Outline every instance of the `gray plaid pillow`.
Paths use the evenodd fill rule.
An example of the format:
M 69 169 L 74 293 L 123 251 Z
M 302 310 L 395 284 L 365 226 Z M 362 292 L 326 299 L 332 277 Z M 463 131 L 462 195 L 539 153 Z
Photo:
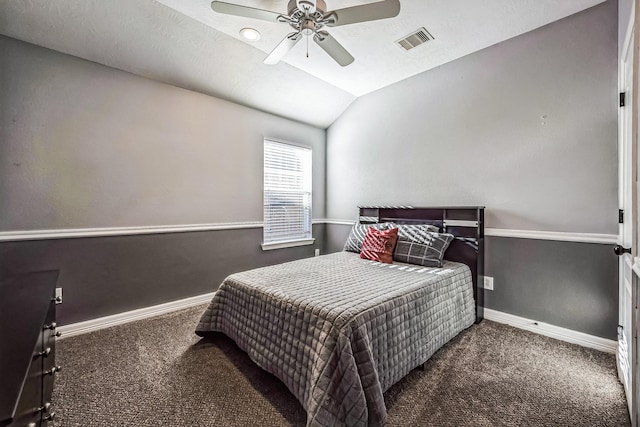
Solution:
M 384 230 L 392 228 L 396 225 L 389 222 L 383 223 L 377 223 L 369 224 L 355 223 L 351 230 L 346 242 L 343 250 L 352 252 L 361 253 L 362 245 L 364 241 L 369 227 L 373 227 L 380 230 Z
M 433 231 L 433 226 L 411 225 L 399 225 L 398 240 L 394 251 L 393 258 L 396 261 L 420 265 L 430 267 L 441 267 L 444 254 L 449 245 L 454 238 L 452 234 L 440 233 Z

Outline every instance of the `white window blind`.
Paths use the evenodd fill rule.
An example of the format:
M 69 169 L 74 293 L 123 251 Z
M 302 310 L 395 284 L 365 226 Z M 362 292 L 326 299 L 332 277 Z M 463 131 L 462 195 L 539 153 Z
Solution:
M 264 244 L 307 239 L 311 238 L 311 184 L 312 179 L 311 168 L 312 154 L 311 149 L 264 139 Z

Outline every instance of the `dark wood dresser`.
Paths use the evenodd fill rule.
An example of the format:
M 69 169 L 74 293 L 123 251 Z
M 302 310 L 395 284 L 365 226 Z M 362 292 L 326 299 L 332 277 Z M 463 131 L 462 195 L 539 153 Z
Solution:
M 56 416 L 50 404 L 54 378 L 60 367 L 55 365 L 55 339 L 60 333 L 56 331 L 55 316 L 55 289 L 59 271 L 42 271 L 16 276 L 0 281 L 0 427 L 33 427 L 45 425 Z

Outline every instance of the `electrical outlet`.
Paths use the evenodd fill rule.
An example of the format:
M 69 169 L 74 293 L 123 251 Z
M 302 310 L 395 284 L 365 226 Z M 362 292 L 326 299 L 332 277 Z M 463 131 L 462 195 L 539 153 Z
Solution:
M 316 257 L 320 255 L 320 249 L 315 249 L 315 255 Z
M 56 304 L 58 304 L 62 303 L 63 293 L 63 288 L 61 287 L 59 287 L 55 289 L 55 298 Z
M 491 290 L 495 289 L 494 288 L 494 281 L 493 277 L 483 276 L 483 285 L 484 289 Z

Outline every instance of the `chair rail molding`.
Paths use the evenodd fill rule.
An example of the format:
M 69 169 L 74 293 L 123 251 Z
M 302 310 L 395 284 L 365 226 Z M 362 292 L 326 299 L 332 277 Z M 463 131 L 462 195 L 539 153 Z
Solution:
M 4 231 L 0 231 L 0 242 L 32 240 L 39 240 L 94 237 L 174 233 L 263 228 L 263 221 L 253 221 L 249 222 L 236 222 L 201 224 L 110 227 L 89 228 Z M 485 236 L 573 242 L 608 244 L 615 244 L 618 240 L 618 235 L 610 234 L 584 233 L 548 231 L 485 228 Z M 355 220 L 335 219 L 313 219 L 312 225 L 324 224 L 350 226 L 354 224 Z
M 485 228 L 485 236 L 498 237 L 543 240 L 589 243 L 608 244 L 616 244 L 619 238 L 617 234 L 584 233 L 578 232 L 543 231 L 535 230 L 521 230 L 513 229 Z M 352 225 L 357 221 L 351 220 L 341 220 L 327 219 L 323 220 L 325 224 L 342 225 Z

